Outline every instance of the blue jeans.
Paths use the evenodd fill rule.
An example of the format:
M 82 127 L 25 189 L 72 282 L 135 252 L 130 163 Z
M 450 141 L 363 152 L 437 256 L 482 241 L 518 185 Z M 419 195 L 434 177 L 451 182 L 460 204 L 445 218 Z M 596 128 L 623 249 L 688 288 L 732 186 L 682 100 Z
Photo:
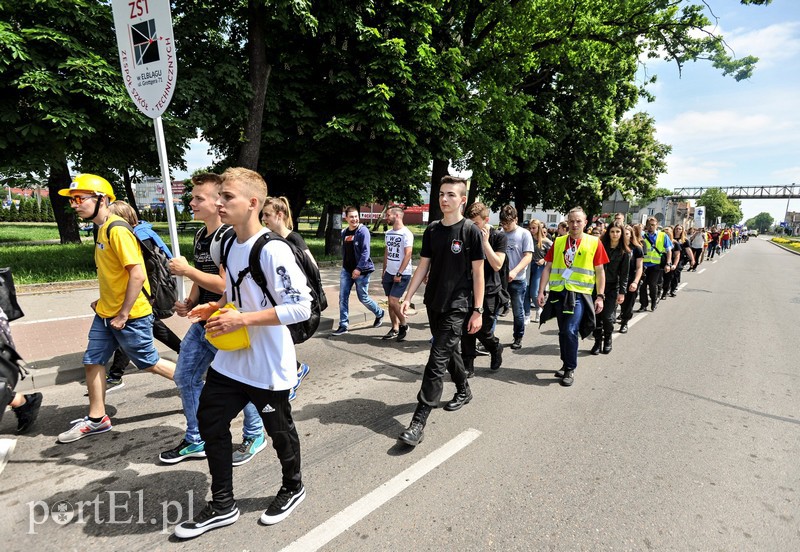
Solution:
M 525 308 L 525 316 L 529 317 L 531 313 L 531 306 L 533 305 L 535 309 L 538 304 L 537 299 L 540 283 L 542 273 L 545 265 L 539 265 L 532 262 L 528 267 L 530 274 L 528 288 L 528 292 L 525 297 L 524 310 Z
M 196 444 L 202 442 L 198 426 L 197 413 L 200 395 L 203 388 L 203 376 L 211 363 L 217 351 L 204 337 L 205 331 L 203 325 L 194 322 L 190 327 L 181 343 L 181 351 L 179 355 L 174 375 L 174 380 L 180 394 L 183 408 L 187 423 L 185 438 L 187 442 Z M 251 402 L 244 407 L 244 423 L 243 436 L 254 438 L 263 433 L 263 423 L 257 410 Z
M 373 299 L 369 298 L 368 289 L 371 274 L 363 274 L 354 280 L 349 272 L 342 268 L 340 275 L 340 292 L 339 299 L 340 321 L 340 326 L 349 327 L 349 296 L 354 283 L 356 287 L 356 293 L 359 301 L 373 313 L 376 317 L 383 316 L 384 312 Z
M 508 289 L 511 299 L 511 304 L 513 316 L 513 337 L 516 339 L 523 337 L 525 326 L 524 322 L 525 312 L 524 305 L 528 283 L 524 280 L 515 280 L 508 283 Z
M 576 298 L 574 310 L 573 314 L 567 314 L 563 313 L 563 299 L 564 295 L 556 292 L 553 296 L 551 300 L 555 300 L 555 312 L 559 329 L 559 335 L 560 355 L 564 368 L 568 370 L 573 370 L 577 368 L 577 358 L 579 342 L 579 330 L 584 308 L 584 301 L 580 296 Z

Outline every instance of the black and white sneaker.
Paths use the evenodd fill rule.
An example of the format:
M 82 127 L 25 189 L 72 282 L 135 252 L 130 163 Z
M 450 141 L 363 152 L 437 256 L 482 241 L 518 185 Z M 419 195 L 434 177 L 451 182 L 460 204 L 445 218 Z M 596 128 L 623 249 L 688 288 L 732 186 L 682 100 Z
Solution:
M 288 517 L 295 508 L 298 505 L 303 501 L 306 495 L 305 489 L 302 485 L 299 489 L 292 491 L 282 486 L 274 500 L 261 516 L 260 520 L 263 524 L 268 525 L 276 524 Z
M 405 341 L 409 327 L 408 325 L 400 325 L 396 339 L 397 342 L 401 342 Z
M 331 333 L 331 336 L 339 336 L 348 333 L 348 327 L 340 325 L 336 330 Z
M 372 327 L 376 328 L 381 326 L 385 315 L 385 311 L 382 311 L 380 315 L 376 316 Z
M 178 538 L 185 539 L 197 537 L 213 529 L 233 524 L 238 520 L 240 513 L 235 503 L 228 509 L 224 510 L 215 509 L 210 501 L 205 508 L 192 520 L 184 522 L 176 526 L 174 534 Z

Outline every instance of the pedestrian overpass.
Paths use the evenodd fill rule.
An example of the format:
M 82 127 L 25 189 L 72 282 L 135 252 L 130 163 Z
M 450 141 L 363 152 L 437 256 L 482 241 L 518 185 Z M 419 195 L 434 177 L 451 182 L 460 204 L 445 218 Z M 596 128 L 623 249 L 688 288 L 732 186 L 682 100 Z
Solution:
M 729 199 L 785 199 L 800 198 L 800 186 L 793 184 L 785 186 L 741 186 L 713 187 L 722 190 L 726 194 Z M 699 199 L 703 193 L 712 187 L 683 187 L 674 189 L 670 199 Z

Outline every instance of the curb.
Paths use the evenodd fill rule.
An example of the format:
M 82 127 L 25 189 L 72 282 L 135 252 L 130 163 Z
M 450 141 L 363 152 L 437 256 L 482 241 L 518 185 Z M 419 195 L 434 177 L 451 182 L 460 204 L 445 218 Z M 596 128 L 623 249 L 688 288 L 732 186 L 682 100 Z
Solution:
M 784 250 L 796 255 L 800 256 L 800 251 L 787 247 L 781 244 L 775 242 L 771 240 L 768 240 L 768 242 Z

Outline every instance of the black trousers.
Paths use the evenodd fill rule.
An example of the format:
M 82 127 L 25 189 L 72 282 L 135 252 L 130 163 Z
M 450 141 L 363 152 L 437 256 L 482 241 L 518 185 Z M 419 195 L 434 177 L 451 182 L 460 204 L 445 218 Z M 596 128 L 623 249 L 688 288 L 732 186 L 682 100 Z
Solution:
M 649 306 L 655 306 L 658 298 L 658 293 L 659 281 L 662 277 L 663 273 L 663 269 L 658 265 L 652 265 L 645 268 L 644 274 L 640 283 L 639 298 L 642 307 L 648 307 L 648 296 L 649 296 Z
M 233 482 L 231 419 L 235 418 L 248 402 L 252 402 L 260 413 L 267 434 L 271 439 L 282 469 L 282 485 L 294 491 L 301 487 L 301 461 L 299 437 L 292 418 L 289 400 L 289 390 L 275 391 L 253 387 L 218 373 L 209 367 L 205 384 L 201 393 L 197 415 L 201 437 L 204 441 L 211 478 L 211 492 L 213 505 L 220 509 L 227 509 L 234 503 Z
M 493 295 L 485 297 L 484 304 L 484 312 L 482 316 L 482 325 L 480 330 L 474 334 L 469 334 L 465 329 L 461 338 L 462 358 L 466 364 L 476 358 L 476 341 L 480 341 L 489 353 L 496 353 L 499 346 L 499 340 L 494 334 L 493 329 L 499 305 L 498 295 Z
M 468 313 L 464 311 L 452 310 L 444 312 L 434 312 L 428 309 L 428 315 L 433 342 L 423 376 L 421 388 L 418 394 L 418 401 L 435 408 L 439 406 L 443 390 L 443 377 L 445 373 L 449 372 L 454 383 L 458 386 L 464 385 L 468 381 L 462 357 L 459 350 L 459 344 L 466 325 Z
M 621 306 L 621 320 L 624 322 L 628 322 L 633 316 L 633 312 L 638 291 L 627 291 L 626 294 L 625 299 Z
M 153 328 L 153 338 L 166 345 L 172 350 L 178 353 L 180 352 L 181 339 L 160 319 L 154 319 Z M 112 379 L 121 379 L 124 373 L 125 368 L 128 366 L 130 359 L 121 349 L 117 349 L 114 354 L 113 360 L 108 372 L 108 377 Z
M 618 290 L 619 282 L 606 282 L 604 293 L 606 298 L 603 302 L 603 309 L 596 318 L 596 326 L 595 337 L 609 336 L 613 333 L 616 316 Z

